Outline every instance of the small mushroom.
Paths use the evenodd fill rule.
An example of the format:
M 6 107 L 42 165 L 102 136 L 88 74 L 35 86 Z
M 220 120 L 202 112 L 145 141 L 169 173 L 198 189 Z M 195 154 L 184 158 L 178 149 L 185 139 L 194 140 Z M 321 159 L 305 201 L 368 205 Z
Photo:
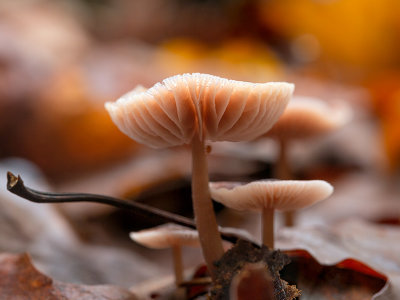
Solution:
M 252 182 L 245 184 L 234 182 L 220 182 L 210 183 L 210 192 L 213 199 L 233 209 L 249 211 L 256 211 L 261 212 L 262 220 L 262 243 L 270 248 L 274 248 L 274 213 L 275 209 L 283 211 L 300 209 L 313 204 L 330 196 L 333 191 L 333 187 L 327 182 L 320 180 L 300 181 L 266 180 Z
M 285 111 L 272 128 L 263 137 L 270 137 L 278 141 L 280 145 L 280 151 L 276 168 L 276 178 L 286 180 L 294 179 L 291 172 L 287 157 L 288 144 L 295 140 L 307 140 L 325 135 L 343 126 L 351 120 L 352 116 L 352 112 L 349 106 L 342 103 L 329 104 L 325 101 L 316 98 L 306 97 L 294 97 L 287 107 Z M 284 213 L 286 226 L 294 226 L 294 211 L 288 211 Z
M 200 246 L 198 234 L 197 230 L 190 229 L 174 224 L 165 224 L 153 228 L 130 233 L 130 238 L 136 242 L 150 248 L 159 249 L 172 248 L 175 278 L 175 282 L 178 287 L 183 280 L 183 272 L 182 253 L 181 246 L 189 246 L 196 247 Z
M 257 300 L 268 300 L 275 299 L 274 290 L 274 281 L 267 268 L 263 263 L 257 262 L 259 263 L 249 263 L 245 264 L 243 268 L 232 280 L 229 291 L 229 298 L 232 300 L 244 300 L 248 299 Z
M 139 142 L 155 148 L 169 147 L 185 144 L 192 144 L 192 197 L 196 224 L 205 261 L 213 277 L 214 263 L 223 255 L 223 248 L 208 188 L 208 170 L 205 145 L 206 141 L 239 141 L 250 140 L 260 136 L 270 129 L 282 113 L 292 94 L 294 85 L 286 83 L 252 83 L 225 79 L 205 74 L 185 74 L 171 77 L 145 91 L 135 90 L 123 96 L 114 103 L 106 103 L 106 108 L 110 114 L 112 119 L 122 132 Z
M 352 117 L 352 112 L 349 106 L 344 104 L 343 102 L 329 104 L 325 101 L 316 98 L 308 97 L 301 97 L 297 96 L 290 101 L 286 109 L 279 119 L 265 136 L 272 137 L 281 140 L 293 140 L 313 138 L 324 135 L 335 130 L 349 122 Z

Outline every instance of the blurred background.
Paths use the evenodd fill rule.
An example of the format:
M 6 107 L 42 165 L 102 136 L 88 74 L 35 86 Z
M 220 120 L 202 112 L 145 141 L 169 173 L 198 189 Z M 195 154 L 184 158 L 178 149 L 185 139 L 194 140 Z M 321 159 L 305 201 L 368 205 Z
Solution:
M 224 1 L 102 0 L 46 1 L 32 0 L 4 1 L 0 3 L 0 122 L 1 157 L 17 156 L 27 158 L 36 164 L 54 180 L 65 178 L 112 163 L 131 154 L 136 145 L 117 131 L 103 108 L 104 101 L 112 101 L 139 84 L 149 87 L 168 76 L 188 72 L 204 72 L 235 79 L 259 82 L 284 80 L 297 83 L 296 93 L 324 98 L 344 98 L 366 108 L 374 119 L 379 133 L 377 142 L 384 150 L 386 167 L 395 172 L 399 164 L 400 148 L 400 92 L 399 52 L 400 22 L 398 16 L 400 5 L 397 0 L 369 1 L 354 0 L 346 1 L 323 0 L 277 1 L 236 0 Z
M 328 204 L 330 215 L 326 217 L 327 209 L 321 206 L 319 219 L 299 216 L 299 222 L 323 223 L 351 216 L 360 216 L 378 222 L 398 219 L 398 181 L 400 163 L 400 2 L 396 0 L 367 1 L 363 0 L 151 0 L 0 0 L 0 152 L 2 185 L 7 169 L 25 176 L 25 184 L 48 190 L 76 192 L 81 191 L 128 197 L 190 216 L 190 205 L 178 203 L 177 197 L 191 197 L 187 182 L 191 162 L 185 148 L 156 151 L 137 144 L 121 133 L 112 122 L 104 108 L 105 101 L 113 101 L 139 84 L 149 87 L 168 76 L 183 73 L 202 72 L 238 80 L 258 82 L 285 81 L 296 83 L 295 95 L 317 97 L 325 101 L 344 101 L 354 110 L 353 121 L 336 133 L 312 143 L 293 146 L 293 167 L 298 179 L 318 178 L 328 180 L 337 185 L 336 203 L 348 203 L 349 197 L 370 202 L 374 205 L 355 204 L 343 213 L 336 204 Z M 131 247 L 141 250 L 127 239 L 128 230 L 142 228 L 124 213 L 100 206 L 60 205 L 46 215 L 42 206 L 28 204 L 1 191 L 0 251 L 29 251 L 43 269 L 58 279 L 90 283 L 112 282 L 127 286 L 153 275 L 147 264 L 140 275 L 131 274 L 135 259 L 150 262 L 159 252 L 133 259 Z M 276 148 L 271 141 L 261 141 L 253 144 L 217 144 L 210 158 L 211 179 L 249 179 L 271 177 Z M 240 216 L 222 211 L 220 217 L 222 224 L 242 223 L 251 231 L 253 227 Z M 376 208 L 376 199 L 387 199 L 388 206 Z M 66 258 L 77 263 L 60 267 L 60 260 Z M 120 271 L 104 274 L 103 270 L 118 265 Z M 176 201 L 169 204 L 159 198 L 160 193 Z M 87 274 L 77 267 L 84 260 Z M 53 216 L 59 224 L 48 228 Z M 93 252 L 90 247 L 103 247 Z M 36 222 L 34 226 L 25 220 Z M 92 253 L 101 253 L 97 258 Z

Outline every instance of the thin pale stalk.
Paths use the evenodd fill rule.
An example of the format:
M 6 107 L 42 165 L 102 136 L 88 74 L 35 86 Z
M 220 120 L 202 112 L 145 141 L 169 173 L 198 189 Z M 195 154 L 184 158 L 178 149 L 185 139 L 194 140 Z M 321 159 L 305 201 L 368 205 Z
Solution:
M 278 159 L 276 167 L 276 178 L 283 180 L 289 180 L 293 179 L 293 176 L 289 165 L 287 153 L 287 143 L 281 139 L 279 142 L 280 146 L 280 150 Z M 293 227 L 294 225 L 295 213 L 294 211 L 286 211 L 282 214 L 284 215 L 285 226 L 289 227 Z
M 212 277 L 214 277 L 214 263 L 221 258 L 224 252 L 223 250 L 222 241 L 219 231 L 209 191 L 209 186 L 208 169 L 204 141 L 197 135 L 193 138 L 192 145 L 192 199 L 196 225 L 199 235 L 200 242 L 204 258 Z
M 271 249 L 274 249 L 274 209 L 268 208 L 264 208 L 262 211 L 262 217 L 261 215 L 262 221 L 262 242 L 263 244 Z
M 182 255 L 182 251 L 181 246 L 173 246 L 172 249 L 173 261 L 174 265 L 175 281 L 177 288 L 183 281 L 183 268 Z

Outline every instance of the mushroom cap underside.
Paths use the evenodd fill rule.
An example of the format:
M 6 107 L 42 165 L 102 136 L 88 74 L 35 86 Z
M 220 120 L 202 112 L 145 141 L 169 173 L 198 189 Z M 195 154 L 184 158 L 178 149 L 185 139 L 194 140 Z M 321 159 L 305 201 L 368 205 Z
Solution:
M 306 97 L 294 97 L 289 103 L 281 116 L 271 129 L 264 136 L 278 138 L 286 140 L 303 139 L 311 138 L 326 134 L 343 126 L 349 122 L 352 118 L 352 112 L 350 107 L 343 102 L 333 103 L 330 104 L 325 101 L 316 98 Z
M 185 74 L 170 77 L 146 90 L 136 89 L 126 94 L 113 103 L 106 103 L 106 108 L 110 114 L 112 119 L 121 131 L 140 143 L 156 148 L 173 146 L 190 143 L 197 130 L 204 139 L 215 141 L 241 141 L 254 139 L 268 131 L 281 115 L 290 99 L 295 85 L 282 82 L 254 83 L 230 80 L 206 74 Z
M 149 248 L 160 249 L 167 248 L 175 246 L 189 246 L 196 247 L 200 245 L 199 242 L 198 231 L 181 226 L 173 224 L 166 224 L 152 228 L 130 233 L 130 238 L 138 243 L 143 245 Z
M 329 183 L 319 180 L 302 181 L 298 180 L 261 180 L 246 184 L 230 182 L 220 182 L 210 183 L 210 192 L 212 198 L 228 207 L 239 210 L 252 211 L 258 211 L 269 208 L 284 211 L 300 209 L 313 204 L 326 198 L 332 194 L 333 188 Z

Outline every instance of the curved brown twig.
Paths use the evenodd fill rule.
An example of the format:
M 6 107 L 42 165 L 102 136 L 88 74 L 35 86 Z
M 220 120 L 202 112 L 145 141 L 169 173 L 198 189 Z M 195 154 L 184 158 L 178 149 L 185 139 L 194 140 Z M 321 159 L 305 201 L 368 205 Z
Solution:
M 29 201 L 37 203 L 55 203 L 78 202 L 88 202 L 99 203 L 109 205 L 123 209 L 127 209 L 140 216 L 152 219 L 161 223 L 166 223 L 170 222 L 191 228 L 197 229 L 193 220 L 179 215 L 162 210 L 140 203 L 116 198 L 108 196 L 85 193 L 53 193 L 38 191 L 25 186 L 24 182 L 20 176 L 16 176 L 10 172 L 7 172 L 7 190 Z M 239 239 L 245 239 L 247 238 L 234 234 L 221 232 L 221 235 L 224 240 L 234 243 Z

